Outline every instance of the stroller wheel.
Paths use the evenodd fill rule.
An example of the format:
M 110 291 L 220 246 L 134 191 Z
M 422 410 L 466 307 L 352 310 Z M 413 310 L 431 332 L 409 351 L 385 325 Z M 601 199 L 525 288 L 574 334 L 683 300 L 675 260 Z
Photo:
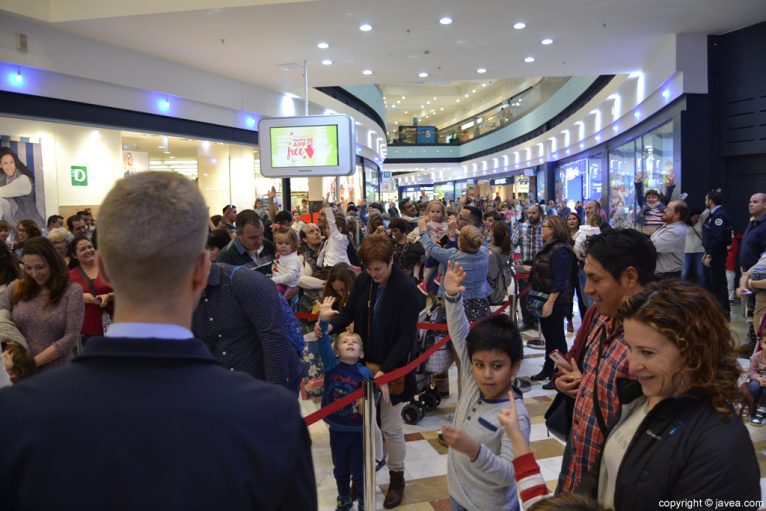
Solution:
M 436 409 L 440 403 L 441 399 L 438 392 L 434 392 L 429 389 L 420 395 L 420 402 L 422 402 L 424 406 L 426 411 L 430 411 Z
M 410 402 L 402 408 L 402 412 L 401 412 L 404 422 L 410 425 L 415 425 L 422 419 L 425 414 L 424 408 L 420 405 L 414 402 Z

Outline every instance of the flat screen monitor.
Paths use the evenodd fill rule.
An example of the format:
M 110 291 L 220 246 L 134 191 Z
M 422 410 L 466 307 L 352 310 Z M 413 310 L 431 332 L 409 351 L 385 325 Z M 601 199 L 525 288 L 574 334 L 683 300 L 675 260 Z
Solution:
M 353 120 L 347 115 L 336 114 L 312 116 L 262 119 L 258 127 L 262 176 L 273 178 L 292 177 L 352 175 L 355 171 L 355 137 Z

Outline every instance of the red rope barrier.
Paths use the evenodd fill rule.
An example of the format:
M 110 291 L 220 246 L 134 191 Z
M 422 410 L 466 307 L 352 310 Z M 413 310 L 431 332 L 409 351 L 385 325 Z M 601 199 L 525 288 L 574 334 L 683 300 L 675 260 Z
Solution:
M 390 382 L 406 375 L 414 370 L 436 351 L 444 345 L 450 340 L 450 336 L 447 335 L 405 366 L 398 368 L 375 379 L 375 383 L 379 386 Z M 347 406 L 362 397 L 363 392 L 361 388 L 352 393 L 312 413 L 304 418 L 306 425 L 310 425 Z M 512 298 L 491 314 L 492 317 L 499 314 L 509 307 L 513 299 Z M 447 330 L 446 324 L 417 324 L 420 325 L 444 326 L 444 328 L 430 328 L 436 330 Z M 471 328 L 475 325 L 476 321 L 470 324 Z M 418 325 L 418 329 L 426 328 Z

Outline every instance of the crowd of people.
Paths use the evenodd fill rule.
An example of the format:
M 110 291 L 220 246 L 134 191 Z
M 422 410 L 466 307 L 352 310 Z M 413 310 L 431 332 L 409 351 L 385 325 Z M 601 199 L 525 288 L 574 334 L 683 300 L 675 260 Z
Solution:
M 245 211 L 227 203 L 213 218 L 193 184 L 175 174 L 147 172 L 118 181 L 99 210 L 98 227 L 87 209 L 68 218 L 52 215 L 44 229 L 30 218 L 12 226 L 0 220 L 0 339 L 3 344 L 0 390 L 0 437 L 14 442 L 0 453 L 0 502 L 14 508 L 185 508 L 316 509 L 316 493 L 308 432 L 297 407 L 297 395 L 322 397 L 323 407 L 354 391 L 365 377 L 379 378 L 408 364 L 416 356 L 417 320 L 425 306 L 443 306 L 462 382 L 453 424 L 441 431 L 448 455 L 448 489 L 452 510 L 517 509 L 653 509 L 663 500 L 693 498 L 759 500 L 759 467 L 743 420 L 766 424 L 766 365 L 759 345 L 735 346 L 729 325 L 730 299 L 725 267 L 733 230 L 719 189 L 707 193 L 704 208 L 690 207 L 667 175 L 664 194 L 636 186 L 641 208 L 636 229 L 612 228 L 598 199 L 572 204 L 480 198 L 471 193 L 454 201 L 403 198 L 398 204 L 334 203 L 329 195 L 319 211 L 309 211 L 307 200 L 292 210 L 278 208 L 275 188 Z M 521 332 L 538 328 L 545 342 L 544 364 L 530 379 L 558 392 L 551 411 L 561 406 L 566 447 L 556 495 L 549 496 L 529 447 L 530 421 L 517 374 L 524 354 Z M 380 386 L 378 409 L 382 447 L 376 468 L 388 467 L 390 480 L 382 506 L 395 509 L 404 499 L 406 446 L 401 408 L 420 390 L 412 372 Z M 340 511 L 363 509 L 361 412 L 356 403 L 327 416 Z M 752 311 L 756 330 L 766 306 L 766 193 L 750 199 L 750 217 L 739 248 L 737 297 Z M 521 323 L 515 313 L 491 314 L 510 294 L 520 295 Z M 752 357 L 746 384 L 735 351 Z M 317 312 L 321 321 L 298 323 L 295 312 Z M 573 347 L 568 348 L 566 334 L 575 332 L 576 316 L 581 320 Z M 161 475 L 173 472 L 176 484 L 163 484 Z M 443 384 L 446 373 L 431 376 Z

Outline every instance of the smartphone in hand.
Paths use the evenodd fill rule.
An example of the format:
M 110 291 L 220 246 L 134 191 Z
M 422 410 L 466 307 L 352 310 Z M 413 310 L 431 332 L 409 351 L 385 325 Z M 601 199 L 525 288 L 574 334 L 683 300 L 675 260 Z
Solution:
M 551 352 L 550 357 L 558 367 L 564 368 L 568 371 L 572 371 L 573 367 L 570 362 L 566 360 L 559 350 L 555 350 Z

